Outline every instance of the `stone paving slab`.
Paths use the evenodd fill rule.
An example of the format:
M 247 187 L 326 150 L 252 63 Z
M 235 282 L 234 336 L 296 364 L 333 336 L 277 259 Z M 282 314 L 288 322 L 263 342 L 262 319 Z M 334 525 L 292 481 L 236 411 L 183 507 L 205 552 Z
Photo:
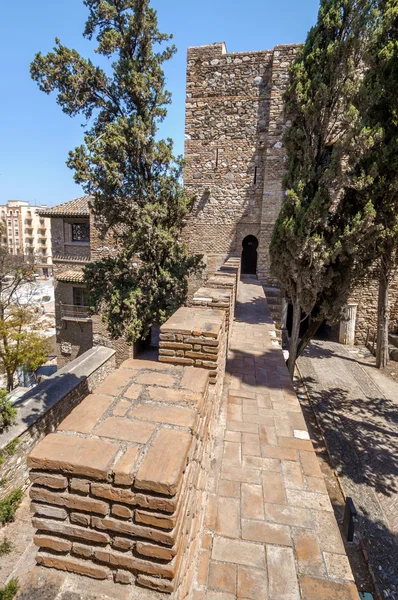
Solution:
M 360 600 L 317 459 L 302 415 L 301 408 L 286 369 L 281 349 L 275 342 L 274 327 L 261 286 L 255 280 L 241 280 L 228 358 L 223 406 L 219 425 L 205 517 L 192 600 L 231 600 L 235 598 L 262 600 Z

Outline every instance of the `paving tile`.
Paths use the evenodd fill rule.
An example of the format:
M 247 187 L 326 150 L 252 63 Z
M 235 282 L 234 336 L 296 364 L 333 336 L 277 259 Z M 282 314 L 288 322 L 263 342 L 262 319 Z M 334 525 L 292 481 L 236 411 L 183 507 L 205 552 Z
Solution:
M 241 484 L 242 502 L 242 517 L 249 519 L 264 519 L 264 503 L 262 486 L 243 483 Z
M 293 551 L 291 548 L 282 547 L 267 545 L 266 550 L 269 589 L 269 600 L 300 600 L 300 596 Z M 320 596 L 317 600 L 321 600 Z
M 286 503 L 286 499 L 285 488 L 283 479 L 281 474 L 275 473 L 263 473 L 262 475 L 265 503 L 273 503 L 281 505 Z
M 220 563 L 212 561 L 210 563 L 208 582 L 208 587 L 212 589 L 218 590 L 234 594 L 236 593 L 237 567 L 235 565 L 228 563 Z
M 340 554 L 335 554 L 324 552 L 323 554 L 326 566 L 327 573 L 330 578 L 342 579 L 344 580 L 353 581 L 354 580 L 350 564 L 347 556 Z
M 219 497 L 217 503 L 217 514 L 215 528 L 216 533 L 223 536 L 234 538 L 240 538 L 240 501 L 237 499 L 225 497 Z
M 324 551 L 334 553 L 345 554 L 345 550 L 338 525 L 334 513 L 318 511 L 313 511 L 313 517 L 320 544 L 321 550 Z
M 218 496 L 229 497 L 240 499 L 241 494 L 240 487 L 240 483 L 236 481 L 220 480 L 218 486 Z
M 328 495 L 319 493 L 302 490 L 286 489 L 288 504 L 298 507 L 307 508 L 312 510 L 327 511 L 332 512 L 333 510 L 330 500 Z
M 226 430 L 224 434 L 224 438 L 226 442 L 227 441 L 239 443 L 241 442 L 241 438 L 242 434 L 239 432 L 230 431 Z
M 300 451 L 300 458 L 302 466 L 303 472 L 306 476 L 318 477 L 323 479 L 323 475 L 319 464 L 318 459 L 316 454 L 312 452 Z
M 251 483 L 260 484 L 260 471 L 256 470 L 252 470 L 243 468 L 233 467 L 227 465 L 223 466 L 221 474 L 223 480 L 224 479 L 246 483 Z
M 281 448 L 277 446 L 276 447 L 272 446 L 266 446 L 262 445 L 261 448 L 262 456 L 268 458 L 274 458 L 282 460 L 286 460 L 297 461 L 298 459 L 298 454 L 296 450 L 291 448 Z
M 252 433 L 258 433 L 258 425 L 255 423 L 244 422 L 232 421 L 228 421 L 227 424 L 227 429 L 231 431 L 245 432 Z
M 223 464 L 232 466 L 237 467 L 241 467 L 241 444 L 239 443 L 224 441 Z
M 277 472 L 278 474 L 281 470 L 281 461 L 277 459 L 269 458 L 265 458 L 254 456 L 244 456 L 242 460 L 242 467 L 245 469 L 256 469 L 264 471 Z
M 277 523 L 314 530 L 315 528 L 313 513 L 308 509 L 285 505 L 271 504 L 265 504 L 265 516 L 266 520 Z
M 242 539 L 270 544 L 274 544 L 284 546 L 292 546 L 292 542 L 289 527 L 285 525 L 274 524 L 262 521 L 258 521 L 242 519 Z
M 312 578 L 304 575 L 300 577 L 300 585 L 303 599 L 308 600 L 360 600 L 356 586 L 352 583 L 348 584 L 334 582 L 329 580 Z
M 301 468 L 301 466 L 298 462 L 288 461 L 282 461 L 282 471 L 284 479 L 285 487 L 295 489 L 305 489 L 305 484 Z
M 268 587 L 267 577 L 265 571 L 241 566 L 238 567 L 237 598 L 249 600 L 268 600 L 268 594 L 267 589 Z
M 261 568 L 265 568 L 265 553 L 264 546 L 244 541 L 215 536 L 213 544 L 212 559 L 221 562 L 227 562 Z
M 321 577 L 325 576 L 325 569 L 316 534 L 312 532 L 301 530 L 294 530 L 293 535 L 295 549 L 299 570 L 302 573 L 309 575 Z

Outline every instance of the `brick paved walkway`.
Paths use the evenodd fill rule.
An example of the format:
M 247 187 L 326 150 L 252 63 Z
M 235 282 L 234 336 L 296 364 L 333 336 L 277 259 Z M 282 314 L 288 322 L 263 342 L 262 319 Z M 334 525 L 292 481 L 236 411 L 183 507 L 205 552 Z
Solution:
M 285 367 L 281 350 L 277 344 L 273 326 L 262 288 L 257 282 L 244 279 L 241 283 L 227 367 L 225 393 L 216 446 L 195 585 L 194 600 L 231 600 L 235 598 L 262 600 L 355 600 L 359 598 L 318 462 L 295 394 Z
M 398 437 L 397 433 L 398 415 L 398 384 L 388 379 L 370 365 L 358 348 L 347 348 L 331 341 L 313 341 L 299 361 L 299 367 L 331 456 L 334 468 L 338 471 L 345 493 L 353 498 L 359 514 L 359 524 L 377 580 L 385 598 L 398 599 Z

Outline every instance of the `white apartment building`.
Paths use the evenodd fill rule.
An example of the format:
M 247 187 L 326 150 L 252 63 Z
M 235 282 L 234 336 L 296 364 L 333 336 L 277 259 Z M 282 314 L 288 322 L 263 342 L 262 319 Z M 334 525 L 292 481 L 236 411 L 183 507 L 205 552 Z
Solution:
M 48 276 L 52 275 L 51 221 L 51 220 L 38 214 L 38 210 L 45 208 L 47 206 L 31 206 L 29 202 L 16 200 L 9 200 L 6 205 L 0 205 L 0 222 L 1 226 L 0 243 L 1 247 L 7 247 L 9 252 L 13 254 L 20 254 L 24 255 L 29 259 L 34 259 L 37 273 L 42 276 Z

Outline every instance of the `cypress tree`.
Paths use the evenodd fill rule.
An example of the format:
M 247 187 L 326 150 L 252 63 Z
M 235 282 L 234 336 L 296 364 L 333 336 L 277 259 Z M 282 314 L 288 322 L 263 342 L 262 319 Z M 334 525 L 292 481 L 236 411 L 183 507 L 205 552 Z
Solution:
M 117 252 L 85 268 L 85 278 L 90 290 L 89 303 L 93 311 L 101 311 L 111 333 L 115 336 L 123 335 L 131 342 L 146 336 L 152 323 L 161 323 L 184 302 L 187 291 L 187 276 L 198 268 L 200 257 L 189 257 L 179 234 L 191 202 L 184 195 L 181 183 L 182 159 L 174 156 L 172 139 L 158 140 L 158 127 L 165 117 L 171 98 L 165 87 L 164 63 L 172 58 L 177 49 L 168 43 L 173 36 L 159 32 L 156 13 L 149 5 L 149 0 L 83 0 L 89 14 L 83 35 L 90 40 L 96 39 L 96 53 L 113 62 L 103 69 L 57 40 L 53 51 L 44 56 L 38 52 L 31 65 L 31 76 L 45 93 L 57 92 L 57 102 L 65 113 L 72 117 L 80 114 L 87 122 L 83 143 L 69 153 L 68 166 L 75 171 L 74 178 L 93 199 L 91 206 L 101 238 L 111 234 L 117 239 Z
M 398 57 L 398 6 L 396 0 L 378 0 L 379 15 L 377 26 L 374 30 L 367 59 L 369 67 L 363 82 L 362 101 L 364 123 L 372 130 L 377 143 L 365 157 L 361 164 L 361 168 L 372 175 L 372 180 L 364 192 L 374 208 L 377 233 L 369 250 L 376 261 L 375 266 L 379 281 L 376 366 L 380 368 L 385 367 L 389 360 L 388 343 L 389 319 L 389 287 L 397 268 L 398 230 Z
M 325 318 L 333 321 L 338 319 L 353 282 L 363 271 L 366 262 L 361 259 L 361 248 L 366 242 L 374 222 L 374 210 L 371 202 L 366 199 L 359 200 L 357 192 L 369 183 L 363 171 L 357 168 L 362 156 L 367 154 L 375 141 L 369 128 L 364 125 L 358 107 L 358 97 L 361 86 L 365 54 L 376 16 L 372 2 L 367 0 L 321 0 L 317 23 L 311 30 L 299 56 L 292 66 L 290 85 L 285 95 L 285 110 L 288 127 L 285 137 L 287 156 L 287 171 L 285 179 L 286 198 L 275 227 L 270 250 L 272 270 L 293 306 L 293 325 L 289 348 L 289 371 L 292 377 L 298 350 L 301 352 Z M 304 343 L 298 347 L 302 313 L 312 319 Z

